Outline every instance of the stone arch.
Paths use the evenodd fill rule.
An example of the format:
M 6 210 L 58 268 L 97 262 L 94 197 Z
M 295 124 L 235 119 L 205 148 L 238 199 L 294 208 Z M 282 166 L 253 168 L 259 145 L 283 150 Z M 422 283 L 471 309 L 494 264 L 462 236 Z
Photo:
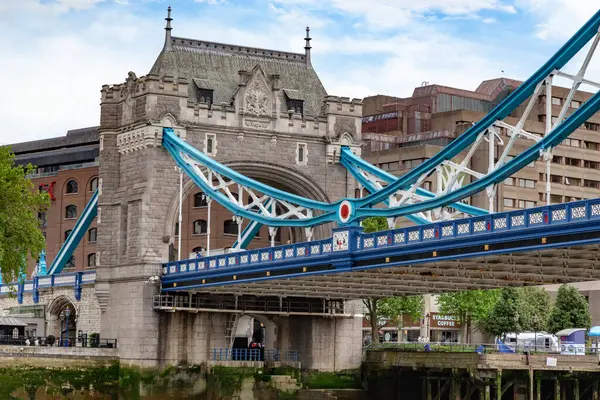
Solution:
M 67 295 L 62 295 L 55 298 L 48 306 L 46 312 L 46 319 L 47 323 L 46 332 L 46 336 L 52 335 L 56 337 L 56 345 L 65 345 L 74 346 L 76 342 L 77 332 L 77 323 L 79 311 L 75 305 L 75 301 Z
M 166 128 L 174 128 L 178 126 L 177 120 L 174 115 L 169 112 L 168 112 L 160 116 L 160 125 Z
M 238 326 L 235 343 L 238 347 L 245 348 L 253 341 L 258 341 L 263 344 L 265 349 L 276 349 L 278 345 L 278 340 L 277 336 L 278 332 L 278 327 L 276 323 L 265 315 L 259 314 L 245 314 L 239 316 Z M 247 344 L 242 338 L 247 338 Z
M 296 170 L 283 166 L 272 163 L 251 161 L 235 161 L 223 163 L 238 172 L 261 182 L 295 194 L 316 200 L 326 202 L 330 202 L 329 198 L 323 189 L 310 177 Z M 174 239 L 174 229 L 178 214 L 179 194 L 177 190 L 172 194 L 169 208 L 166 217 L 165 229 L 164 236 Z M 184 199 L 200 189 L 195 184 L 189 177 L 184 177 L 183 194 Z M 313 240 L 322 239 L 331 236 L 331 226 L 326 225 L 315 227 Z M 303 228 L 295 228 L 293 231 L 293 237 L 299 239 L 295 241 L 305 241 Z M 169 243 L 165 243 L 162 253 L 162 260 L 168 260 L 169 248 Z
M 341 134 L 339 141 L 341 146 L 350 146 L 354 144 L 354 141 L 352 135 L 347 132 L 345 132 Z

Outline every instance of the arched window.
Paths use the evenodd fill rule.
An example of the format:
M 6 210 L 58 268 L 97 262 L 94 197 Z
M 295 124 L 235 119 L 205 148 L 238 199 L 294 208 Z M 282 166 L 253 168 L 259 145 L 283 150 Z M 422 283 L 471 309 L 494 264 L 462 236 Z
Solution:
M 90 181 L 90 186 L 89 191 L 91 192 L 95 192 L 98 188 L 98 179 L 99 178 L 95 177 Z
M 69 219 L 73 219 L 77 218 L 77 206 L 73 205 L 67 205 L 65 209 L 65 218 Z
M 69 180 L 66 185 L 66 193 L 69 194 L 73 194 L 78 193 L 78 185 L 77 181 L 73 180 Z
M 96 253 L 92 253 L 87 255 L 87 266 L 90 268 L 96 267 Z
M 201 192 L 194 194 L 194 207 L 204 207 L 208 206 L 207 198 L 205 194 L 206 193 Z
M 95 243 L 97 240 L 97 228 L 92 228 L 88 230 L 88 242 L 93 243 Z
M 193 234 L 202 234 L 207 233 L 207 221 L 201 219 L 199 220 L 194 221 L 193 226 Z
M 179 222 L 176 222 L 175 224 L 174 233 L 174 237 L 178 237 L 179 235 Z
M 19 332 L 18 328 L 15 327 L 12 332 L 12 338 L 14 339 L 18 339 L 19 337 Z
M 73 269 L 75 268 L 75 264 L 76 260 L 74 255 L 71 255 L 71 256 L 66 263 L 64 268 L 67 269 Z
M 238 225 L 235 221 L 231 220 L 227 220 L 225 221 L 224 222 L 224 234 L 232 234 L 237 235 L 238 233 Z
M 67 230 L 66 232 L 65 230 L 64 236 L 64 240 L 66 241 L 71 233 L 73 231 L 71 230 Z

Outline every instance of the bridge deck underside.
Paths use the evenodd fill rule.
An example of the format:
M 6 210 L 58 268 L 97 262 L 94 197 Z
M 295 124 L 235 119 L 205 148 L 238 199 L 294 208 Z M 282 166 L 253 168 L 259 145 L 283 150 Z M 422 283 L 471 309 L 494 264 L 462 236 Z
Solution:
M 451 261 L 443 261 L 347 272 L 268 280 L 248 283 L 234 283 L 192 290 L 198 293 L 213 293 L 262 296 L 290 296 L 343 299 L 357 299 L 369 297 L 386 297 L 390 296 L 448 292 L 473 289 L 488 289 L 512 286 L 556 284 L 600 280 L 600 243 L 588 245 L 468 258 Z

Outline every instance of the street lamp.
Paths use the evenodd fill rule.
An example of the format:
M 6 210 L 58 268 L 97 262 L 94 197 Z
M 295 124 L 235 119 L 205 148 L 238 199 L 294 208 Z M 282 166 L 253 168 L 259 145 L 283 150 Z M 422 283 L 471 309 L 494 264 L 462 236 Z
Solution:
M 534 350 L 537 354 L 537 339 L 538 321 L 539 323 L 538 315 L 534 313 L 533 318 L 534 336 Z

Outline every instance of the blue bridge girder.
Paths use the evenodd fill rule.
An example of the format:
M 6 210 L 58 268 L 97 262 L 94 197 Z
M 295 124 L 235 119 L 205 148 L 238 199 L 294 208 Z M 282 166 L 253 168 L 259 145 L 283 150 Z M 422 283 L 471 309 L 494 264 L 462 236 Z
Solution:
M 440 292 L 457 290 L 478 289 L 528 284 L 549 284 L 600 279 L 600 262 L 596 261 L 600 247 L 600 198 L 431 224 L 366 234 L 357 227 L 339 227 L 330 239 L 246 251 L 163 264 L 162 293 L 186 291 L 340 298 L 360 298 L 366 295 L 375 296 Z

